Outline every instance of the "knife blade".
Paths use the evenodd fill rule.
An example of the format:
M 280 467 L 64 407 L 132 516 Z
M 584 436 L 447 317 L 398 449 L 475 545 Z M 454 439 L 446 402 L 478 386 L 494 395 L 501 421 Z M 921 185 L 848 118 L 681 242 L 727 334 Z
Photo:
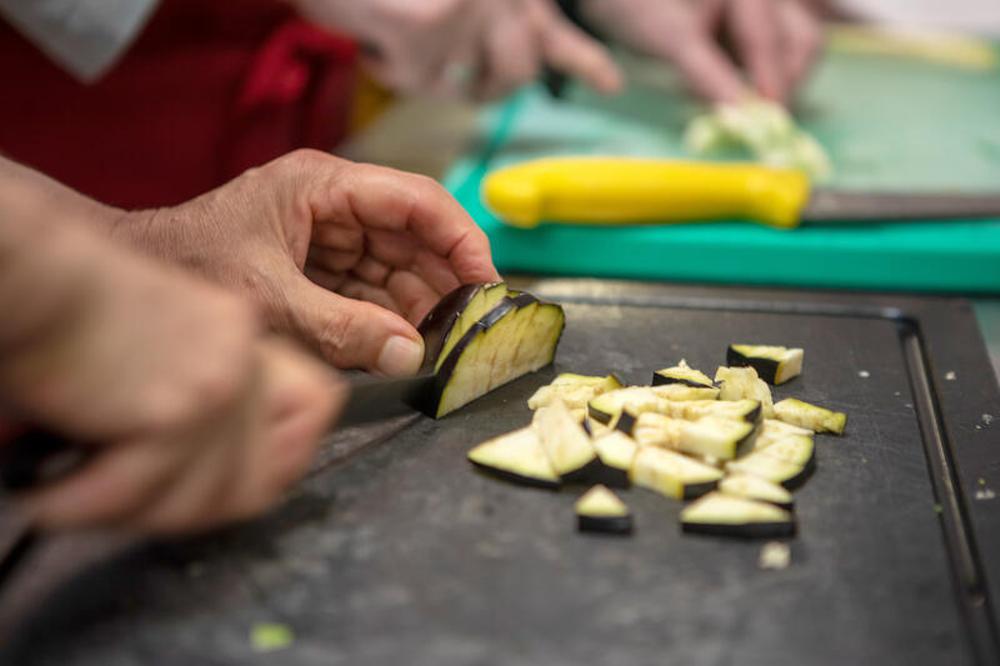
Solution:
M 858 192 L 813 188 L 805 175 L 797 170 L 768 167 L 749 163 L 729 163 L 601 157 L 564 157 L 533 160 L 494 171 L 485 178 L 482 190 L 485 203 L 505 222 L 513 226 L 530 228 L 544 222 L 605 225 L 649 223 L 657 224 L 727 220 L 748 220 L 779 228 L 795 228 L 803 222 L 895 222 L 911 220 L 970 218 L 1000 218 L 1000 191 L 983 193 L 939 192 Z
M 0 446 L 0 489 L 10 492 L 26 490 L 34 486 L 50 482 L 68 474 L 85 464 L 95 449 L 93 445 L 74 441 L 58 433 L 40 427 L 25 427 L 19 434 Z M 420 407 L 421 402 L 433 385 L 436 376 L 432 372 L 404 378 L 376 378 L 364 375 L 350 377 L 350 391 L 344 406 L 330 429 L 361 425 L 412 412 Z

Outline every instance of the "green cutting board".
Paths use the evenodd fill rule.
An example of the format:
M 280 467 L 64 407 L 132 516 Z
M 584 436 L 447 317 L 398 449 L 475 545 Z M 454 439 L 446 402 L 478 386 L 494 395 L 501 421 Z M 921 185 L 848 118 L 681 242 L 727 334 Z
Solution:
M 803 228 L 787 232 L 741 222 L 706 224 L 635 226 L 546 225 L 529 231 L 504 226 L 483 206 L 480 196 L 481 179 L 492 169 L 533 158 L 560 154 L 660 156 L 684 156 L 680 138 L 686 122 L 699 110 L 661 69 L 635 71 L 628 93 L 606 100 L 574 87 L 565 101 L 554 101 L 539 88 L 531 88 L 482 114 L 483 144 L 452 167 L 445 183 L 491 238 L 496 263 L 501 270 L 573 275 L 874 289 L 970 292 L 1000 292 L 1000 218 L 989 221 L 946 221 Z M 827 55 L 802 97 L 797 113 L 803 125 L 829 149 L 837 171 L 829 186 L 856 189 L 1000 191 L 1000 74 L 995 70 L 972 70 L 908 59 L 836 52 Z

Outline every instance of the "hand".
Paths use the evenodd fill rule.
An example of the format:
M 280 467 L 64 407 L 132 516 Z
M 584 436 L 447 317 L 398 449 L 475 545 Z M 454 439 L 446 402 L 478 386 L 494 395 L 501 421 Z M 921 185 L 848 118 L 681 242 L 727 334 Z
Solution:
M 119 221 L 113 232 L 146 252 L 189 267 L 217 283 L 245 293 L 258 303 L 268 322 L 276 329 L 298 335 L 338 367 L 358 367 L 388 375 L 413 374 L 423 359 L 423 341 L 414 326 L 446 293 L 462 283 L 498 280 L 485 235 L 441 186 L 429 179 L 369 165 L 354 164 L 316 151 L 298 151 L 247 173 L 216 190 L 178 207 L 127 216 Z
M 604 47 L 567 21 L 550 0 L 357 0 L 350 2 L 334 0 L 295 0 L 303 14 L 320 24 L 346 31 L 362 42 L 368 52 L 365 58 L 366 66 L 383 85 L 400 92 L 464 93 L 479 98 L 497 98 L 536 78 L 545 64 L 582 80 L 600 92 L 611 93 L 621 89 L 621 76 Z
M 808 3 L 801 0 L 585 0 L 582 7 L 585 16 L 593 24 L 634 49 L 673 62 L 684 79 L 698 95 L 715 102 L 736 102 L 753 93 L 781 102 L 787 101 L 797 86 L 804 81 L 821 47 L 822 35 L 818 20 Z M 715 36 L 724 29 L 728 31 L 740 63 L 745 67 L 752 89 L 747 85 L 738 67 L 715 41 Z
M 52 227 L 4 266 L 0 287 L 0 303 L 25 302 L 25 306 L 0 326 L 0 392 L 22 414 L 72 438 L 97 444 L 93 459 L 80 471 L 20 498 L 28 517 L 43 528 L 109 525 L 141 532 L 172 532 L 194 530 L 253 515 L 276 501 L 283 490 L 306 470 L 317 442 L 343 399 L 344 390 L 320 363 L 277 341 L 260 341 L 254 310 L 235 296 L 174 270 L 135 257 L 69 222 L 60 228 Z M 29 215 L 25 227 L 38 222 Z M 30 302 L 19 297 L 30 290 Z

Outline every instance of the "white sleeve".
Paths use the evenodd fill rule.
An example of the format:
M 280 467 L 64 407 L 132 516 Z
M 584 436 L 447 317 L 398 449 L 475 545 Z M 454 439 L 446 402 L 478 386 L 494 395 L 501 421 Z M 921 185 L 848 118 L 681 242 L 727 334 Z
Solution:
M 127 48 L 142 29 L 159 0 L 0 0 L 0 14 L 59 65 L 81 80 L 90 81 L 100 77 Z
M 835 3 L 840 9 L 873 22 L 903 27 L 946 30 L 989 36 L 1000 36 L 1000 2 L 992 0 L 839 0 Z

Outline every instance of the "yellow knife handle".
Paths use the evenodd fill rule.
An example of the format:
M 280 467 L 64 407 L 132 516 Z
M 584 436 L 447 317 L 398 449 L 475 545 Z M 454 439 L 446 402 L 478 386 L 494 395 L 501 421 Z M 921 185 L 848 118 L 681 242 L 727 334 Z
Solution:
M 799 170 L 774 168 L 745 163 L 724 163 L 592 157 L 565 157 L 540 159 L 500 169 L 488 175 L 483 184 L 483 196 L 486 203 L 501 219 L 514 226 L 531 228 L 543 221 L 602 224 L 662 223 L 706 221 L 725 219 L 748 219 L 776 227 L 789 228 L 797 226 L 809 196 L 809 179 Z

